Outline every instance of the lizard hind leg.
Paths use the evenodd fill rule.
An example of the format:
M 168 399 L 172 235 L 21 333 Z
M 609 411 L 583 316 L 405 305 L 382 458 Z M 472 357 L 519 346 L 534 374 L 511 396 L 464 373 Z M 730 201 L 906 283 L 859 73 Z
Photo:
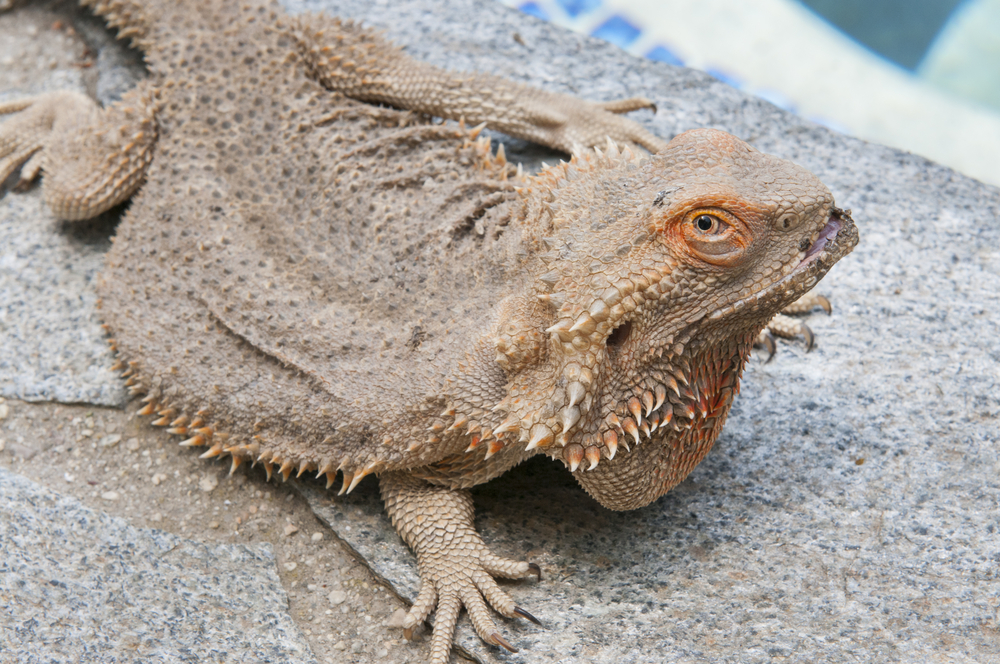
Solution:
M 102 109 L 86 95 L 69 91 L 46 93 L 0 105 L 0 114 L 9 116 L 0 126 L 0 183 L 18 168 L 22 168 L 18 186 L 25 186 L 44 172 L 44 199 L 56 217 L 68 220 L 92 218 L 129 198 L 141 183 L 151 159 L 157 134 L 153 96 L 140 86 L 106 109 Z
M 414 628 L 436 609 L 431 645 L 430 663 L 441 664 L 447 662 L 454 630 L 461 607 L 465 607 L 478 634 L 485 642 L 515 651 L 500 633 L 491 617 L 487 604 L 504 617 L 520 616 L 538 623 L 532 616 L 522 609 L 497 585 L 494 577 L 518 579 L 540 574 L 537 565 L 506 559 L 491 553 L 474 528 L 472 500 L 468 492 L 433 485 L 405 473 L 385 473 L 380 478 L 381 493 L 393 525 L 417 556 L 421 582 L 420 591 L 404 622 L 405 635 L 409 638 Z

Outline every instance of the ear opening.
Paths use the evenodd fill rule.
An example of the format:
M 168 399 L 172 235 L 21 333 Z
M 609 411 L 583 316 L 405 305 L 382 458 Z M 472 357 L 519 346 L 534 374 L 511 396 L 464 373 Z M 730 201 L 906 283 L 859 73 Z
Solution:
M 627 341 L 631 333 L 632 327 L 632 321 L 624 321 L 615 328 L 608 337 L 606 343 L 606 347 L 610 349 L 619 347 Z

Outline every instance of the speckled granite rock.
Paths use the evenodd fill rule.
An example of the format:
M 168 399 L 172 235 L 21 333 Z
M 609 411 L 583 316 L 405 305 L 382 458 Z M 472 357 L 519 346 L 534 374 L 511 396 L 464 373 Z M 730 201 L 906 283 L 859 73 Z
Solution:
M 73 226 L 53 219 L 41 201 L 40 191 L 35 190 L 24 196 L 9 195 L 0 201 L 0 396 L 24 399 L 118 405 L 125 403 L 125 391 L 119 378 L 110 371 L 112 355 L 95 309 L 97 297 L 91 284 L 102 266 L 104 253 L 110 248 L 108 218 Z M 15 220 L 31 223 L 9 223 Z
M 275 563 L 270 545 L 205 545 L 157 530 L 133 528 L 123 520 L 93 511 L 72 498 L 53 493 L 28 480 L 0 468 L 0 622 L 0 661 L 25 663 L 96 662 L 180 662 L 185 661 L 311 663 L 316 661 L 287 611 L 288 602 L 274 568 Z
M 644 510 L 615 514 L 598 507 L 561 470 L 543 462 L 527 464 L 477 491 L 478 526 L 499 552 L 536 559 L 546 572 L 542 581 L 511 584 L 515 599 L 547 624 L 545 629 L 510 622 L 504 626 L 520 654 L 499 653 L 460 629 L 459 642 L 480 661 L 858 662 L 1000 662 L 1000 480 L 1000 249 L 1000 192 L 918 157 L 837 135 L 742 94 L 700 73 L 632 59 L 610 46 L 573 35 L 489 3 L 460 0 L 381 3 L 285 0 L 294 10 L 327 8 L 384 28 L 414 56 L 457 69 L 481 69 L 598 100 L 640 94 L 654 98 L 660 113 L 635 115 L 664 137 L 695 126 L 717 126 L 812 169 L 832 188 L 840 205 L 853 209 L 863 238 L 857 250 L 831 272 L 820 288 L 834 301 L 834 316 L 811 318 L 820 346 L 807 356 L 797 344 L 785 344 L 772 364 L 752 363 L 726 432 L 714 451 L 685 484 Z M 413 597 L 413 561 L 382 516 L 372 480 L 347 500 L 306 488 L 317 512 L 402 595 Z

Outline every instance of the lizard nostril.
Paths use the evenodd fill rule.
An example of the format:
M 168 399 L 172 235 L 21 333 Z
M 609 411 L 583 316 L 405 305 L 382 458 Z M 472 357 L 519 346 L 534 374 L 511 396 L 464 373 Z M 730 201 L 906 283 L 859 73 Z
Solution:
M 789 231 L 797 227 L 799 224 L 800 218 L 794 215 L 786 215 L 779 220 L 778 225 L 779 229 L 783 231 Z
M 632 326 L 631 321 L 626 321 L 615 328 L 607 338 L 606 345 L 609 348 L 621 346 L 629 338 Z

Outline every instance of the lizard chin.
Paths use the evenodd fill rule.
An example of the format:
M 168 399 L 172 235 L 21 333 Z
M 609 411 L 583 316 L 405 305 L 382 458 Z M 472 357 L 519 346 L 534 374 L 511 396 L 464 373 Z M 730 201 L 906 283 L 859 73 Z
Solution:
M 583 488 L 606 508 L 618 510 L 634 509 L 648 504 L 681 482 L 708 453 L 722 430 L 734 397 L 739 392 L 739 380 L 757 334 L 747 332 L 725 343 L 706 346 L 690 355 L 668 358 L 648 370 L 643 386 L 636 389 L 604 418 L 606 429 L 598 439 L 603 438 L 605 457 L 602 462 L 579 468 L 574 475 Z M 564 450 L 564 459 L 573 471 L 570 448 L 583 446 L 573 443 Z M 581 450 L 585 459 L 598 458 L 591 451 L 599 448 L 588 446 Z

